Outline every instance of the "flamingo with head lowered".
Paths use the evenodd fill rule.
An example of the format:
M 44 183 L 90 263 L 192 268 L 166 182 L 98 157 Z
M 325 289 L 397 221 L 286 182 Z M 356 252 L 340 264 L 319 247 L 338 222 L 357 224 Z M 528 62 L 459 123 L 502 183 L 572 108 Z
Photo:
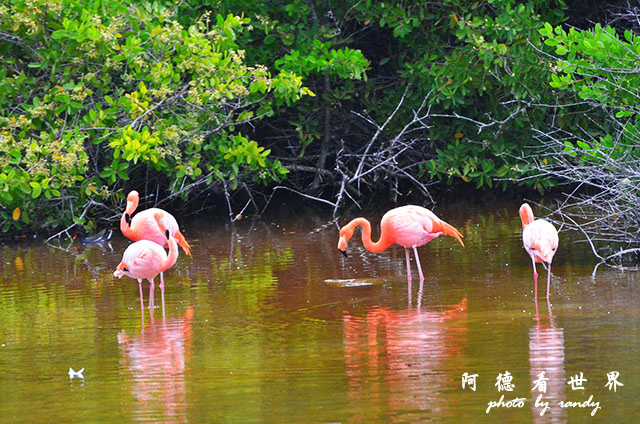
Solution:
M 161 212 L 155 212 L 154 217 L 157 226 L 165 236 L 169 246 L 169 254 L 160 244 L 147 240 L 143 240 L 137 241 L 129 246 L 124 252 L 122 260 L 113 275 L 119 278 L 126 276 L 138 280 L 140 293 L 141 308 L 143 304 L 142 280 L 147 278 L 150 284 L 149 291 L 149 308 L 153 309 L 154 278 L 160 273 L 160 286 L 162 298 L 162 303 L 164 306 L 164 285 L 163 272 L 169 269 L 176 263 L 178 255 L 178 249 L 177 244 L 167 227 L 166 222 L 166 216 Z
M 522 222 L 523 232 L 522 236 L 523 242 L 523 246 L 532 259 L 533 267 L 535 290 L 534 298 L 537 302 L 537 286 L 538 274 L 536 270 L 536 262 L 546 262 L 548 265 L 547 300 L 549 299 L 549 294 L 551 274 L 551 264 L 554 256 L 557 249 L 559 240 L 556 228 L 550 223 L 543 219 L 535 219 L 531 208 L 527 203 L 523 203 L 518 211 Z
M 405 248 L 408 278 L 411 283 L 410 255 L 409 248 L 413 249 L 421 283 L 424 278 L 416 248 L 427 243 L 443 234 L 451 236 L 457 239 L 463 247 L 462 234 L 454 227 L 437 217 L 434 213 L 427 209 L 419 206 L 408 205 L 389 210 L 382 218 L 380 238 L 376 243 L 371 240 L 371 223 L 365 218 L 360 217 L 354 219 L 340 229 L 340 236 L 337 248 L 347 257 L 346 249 L 348 241 L 352 238 L 354 231 L 358 226 L 362 226 L 362 241 L 366 249 L 374 253 L 383 251 L 393 244 L 397 244 Z
M 164 247 L 168 247 L 168 243 L 164 233 L 157 225 L 154 215 L 159 212 L 163 214 L 168 230 L 187 255 L 191 256 L 190 247 L 180 230 L 177 221 L 170 213 L 158 208 L 150 208 L 139 212 L 133 215 L 139 204 L 139 195 L 137 191 L 133 190 L 127 195 L 127 206 L 121 218 L 120 225 L 121 230 L 124 236 L 134 241 L 149 240 L 154 242 Z

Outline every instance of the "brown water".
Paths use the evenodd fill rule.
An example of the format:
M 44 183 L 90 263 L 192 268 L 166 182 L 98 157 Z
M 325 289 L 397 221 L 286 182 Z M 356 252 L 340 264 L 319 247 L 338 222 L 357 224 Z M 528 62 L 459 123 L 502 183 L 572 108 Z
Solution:
M 573 234 L 563 233 L 554 263 L 550 307 L 544 298 L 547 272 L 539 268 L 542 298 L 534 304 L 531 262 L 521 246 L 517 205 L 476 212 L 467 205 L 435 211 L 465 234 L 466 250 L 451 238 L 440 238 L 419 249 L 426 281 L 420 286 L 413 262 L 414 282 L 408 287 L 403 249 L 397 246 L 377 255 L 367 252 L 355 237 L 349 244 L 350 258 L 343 258 L 337 250 L 337 227 L 328 216 L 313 210 L 291 212 L 294 217 L 239 221 L 233 224 L 201 220 L 183 226 L 193 253 L 193 260 L 181 255 L 175 267 L 166 273 L 165 318 L 157 297 L 153 318 L 146 309 L 141 314 L 137 282 L 111 276 L 128 242 L 118 235 L 108 246 L 73 245 L 59 249 L 36 243 L 3 244 L 0 258 L 0 422 L 103 422 L 362 423 L 389 422 L 524 423 L 531 422 L 640 423 L 639 381 L 640 337 L 640 274 L 600 267 L 592 277 L 594 262 L 587 247 L 572 241 Z M 504 396 L 503 403 L 520 397 L 520 408 L 487 407 Z M 476 375 L 476 391 L 462 387 L 462 374 Z M 607 387 L 607 372 L 619 371 L 615 393 Z M 512 391 L 499 391 L 496 380 L 507 373 L 506 385 L 513 384 Z M 551 406 L 542 417 L 535 403 L 539 395 Z M 584 379 L 582 391 L 566 383 L 581 373 Z M 544 370 L 547 393 L 540 393 L 535 382 Z M 585 407 L 561 408 L 559 402 L 582 402 Z M 83 377 L 69 377 L 69 368 L 84 369 Z M 362 212 L 375 220 L 375 235 L 380 212 Z M 346 214 L 338 220 L 342 225 L 355 216 Z

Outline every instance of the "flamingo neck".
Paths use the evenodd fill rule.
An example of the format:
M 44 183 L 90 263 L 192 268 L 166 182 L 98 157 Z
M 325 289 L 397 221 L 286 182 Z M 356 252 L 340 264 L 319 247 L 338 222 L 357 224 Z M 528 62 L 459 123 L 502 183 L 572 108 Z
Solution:
M 129 237 L 131 230 L 130 232 L 130 227 L 129 223 L 126 218 L 127 213 L 125 211 L 122 216 L 120 222 L 120 227 L 121 231 L 125 237 Z
M 176 263 L 178 256 L 178 246 L 176 241 L 174 237 L 170 236 L 168 241 L 169 249 L 169 253 L 166 260 L 164 269 L 166 270 L 172 267 Z
M 390 246 L 393 242 L 389 242 L 388 237 L 383 228 L 381 228 L 381 232 L 380 237 L 377 242 L 373 242 L 371 238 L 371 225 L 369 221 L 365 218 L 357 218 L 351 221 L 348 225 L 354 231 L 358 226 L 362 226 L 362 242 L 366 249 L 373 253 L 375 253 L 383 251 Z
M 533 212 L 531 208 L 528 204 L 523 204 L 520 209 L 519 212 L 520 217 L 522 222 L 522 228 L 524 228 L 535 220 Z
M 125 237 L 131 238 L 132 232 L 130 226 L 131 219 L 133 214 L 137 208 L 138 204 L 138 199 L 134 198 L 133 200 L 127 200 L 127 205 L 123 214 L 120 221 L 120 228 L 122 232 Z

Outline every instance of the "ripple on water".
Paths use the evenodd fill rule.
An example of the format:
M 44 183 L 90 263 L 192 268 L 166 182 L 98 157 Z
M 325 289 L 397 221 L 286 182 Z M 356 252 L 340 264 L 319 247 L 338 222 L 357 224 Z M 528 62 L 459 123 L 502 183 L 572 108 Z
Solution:
M 376 286 L 384 284 L 387 281 L 383 279 L 359 278 L 353 278 L 351 279 L 327 279 L 323 281 L 328 284 L 332 286 L 339 287 L 353 287 L 372 286 Z

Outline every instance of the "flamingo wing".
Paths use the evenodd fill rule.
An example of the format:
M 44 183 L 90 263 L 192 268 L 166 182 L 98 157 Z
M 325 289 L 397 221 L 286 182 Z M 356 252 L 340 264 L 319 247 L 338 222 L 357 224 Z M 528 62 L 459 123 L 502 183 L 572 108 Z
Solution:
M 129 246 L 123 256 L 123 262 L 129 270 L 129 273 L 135 278 L 150 278 L 154 277 L 161 271 L 162 261 L 166 259 L 166 252 L 160 245 L 148 240 L 141 240 Z
M 149 208 L 138 213 L 132 218 L 131 225 L 131 230 L 136 234 L 137 240 L 149 240 L 154 242 L 163 246 L 167 246 L 167 240 L 165 236 L 158 226 L 154 216 L 157 212 L 161 212 L 164 215 L 165 223 L 171 235 L 175 237 L 175 235 L 179 230 L 177 222 L 173 216 L 167 212 L 157 208 Z
M 393 237 L 394 243 L 398 244 L 404 247 L 418 246 L 426 243 L 441 234 L 439 233 L 433 233 L 434 222 L 440 220 L 430 211 L 421 207 L 409 205 L 397 208 L 390 211 L 383 217 L 381 224 L 384 228 L 384 231 L 388 231 Z

